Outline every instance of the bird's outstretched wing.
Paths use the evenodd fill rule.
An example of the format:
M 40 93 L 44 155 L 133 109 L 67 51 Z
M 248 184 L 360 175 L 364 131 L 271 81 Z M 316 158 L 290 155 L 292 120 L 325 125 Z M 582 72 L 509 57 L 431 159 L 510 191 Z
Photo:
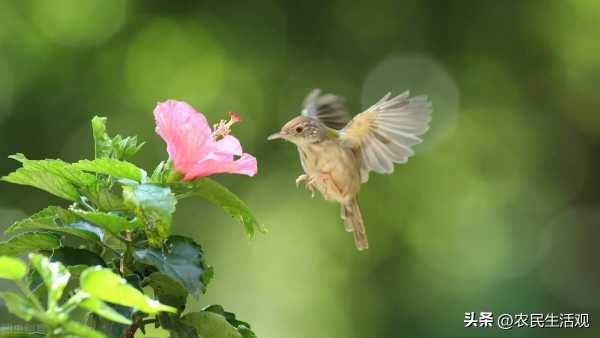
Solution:
M 321 89 L 313 89 L 304 100 L 303 106 L 302 115 L 312 117 L 317 119 L 324 123 L 328 127 L 335 129 L 341 129 L 347 124 L 350 119 L 346 104 L 346 100 L 342 97 L 331 94 L 325 94 L 321 95 Z
M 349 124 L 340 133 L 340 140 L 353 148 L 361 159 L 361 181 L 366 183 L 370 170 L 379 173 L 392 173 L 394 169 L 394 163 L 405 163 L 414 152 L 410 147 L 422 141 L 418 136 L 427 132 L 431 118 L 432 105 L 426 96 L 420 96 L 409 98 L 409 92 L 407 91 L 391 99 L 389 93 L 376 103 L 365 111 L 355 116 Z

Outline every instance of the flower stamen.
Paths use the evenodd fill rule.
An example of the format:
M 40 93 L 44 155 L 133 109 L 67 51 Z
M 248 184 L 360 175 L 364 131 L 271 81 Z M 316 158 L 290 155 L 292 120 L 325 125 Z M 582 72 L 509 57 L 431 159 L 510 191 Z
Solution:
M 218 123 L 213 125 L 213 134 L 212 134 L 215 140 L 218 140 L 230 134 L 231 130 L 230 129 L 232 125 L 236 123 L 241 121 L 241 118 L 237 114 L 233 112 L 229 112 L 230 120 L 228 121 L 222 120 Z

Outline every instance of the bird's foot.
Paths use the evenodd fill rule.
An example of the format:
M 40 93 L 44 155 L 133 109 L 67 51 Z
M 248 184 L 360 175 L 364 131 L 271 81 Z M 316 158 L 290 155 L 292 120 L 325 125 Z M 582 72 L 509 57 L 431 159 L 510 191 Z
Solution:
M 301 174 L 303 175 L 298 176 L 295 182 L 297 187 L 299 187 L 300 183 L 303 181 L 307 181 L 308 177 L 309 176 L 305 174 Z
M 304 181 L 306 182 L 306 187 L 311 193 L 311 197 L 315 198 L 314 197 L 315 194 L 313 185 L 314 183 L 315 182 L 313 177 L 306 174 L 301 174 L 296 180 L 296 186 L 298 187 L 301 182 Z

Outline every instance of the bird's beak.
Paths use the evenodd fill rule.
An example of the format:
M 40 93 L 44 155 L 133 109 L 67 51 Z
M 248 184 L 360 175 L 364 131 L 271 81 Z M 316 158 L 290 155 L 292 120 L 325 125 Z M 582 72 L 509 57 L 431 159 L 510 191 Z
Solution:
M 282 133 L 275 133 L 271 135 L 266 139 L 270 141 L 271 140 L 280 139 L 284 137 L 280 134 Z

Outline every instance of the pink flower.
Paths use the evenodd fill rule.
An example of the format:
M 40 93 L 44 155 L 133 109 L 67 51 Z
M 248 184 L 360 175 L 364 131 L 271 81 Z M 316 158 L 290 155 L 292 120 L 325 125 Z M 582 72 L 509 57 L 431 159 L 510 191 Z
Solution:
M 211 129 L 204 115 L 196 111 L 192 106 L 185 102 L 172 100 L 157 104 L 154 113 L 156 124 L 156 132 L 167 142 L 167 150 L 176 170 L 185 174 L 184 179 L 187 180 L 219 173 L 228 173 L 254 176 L 257 172 L 257 159 L 250 154 L 242 153 L 242 148 L 238 140 L 233 136 L 229 134 L 231 125 L 241 120 L 237 114 L 230 113 L 230 122 L 222 121 Z

